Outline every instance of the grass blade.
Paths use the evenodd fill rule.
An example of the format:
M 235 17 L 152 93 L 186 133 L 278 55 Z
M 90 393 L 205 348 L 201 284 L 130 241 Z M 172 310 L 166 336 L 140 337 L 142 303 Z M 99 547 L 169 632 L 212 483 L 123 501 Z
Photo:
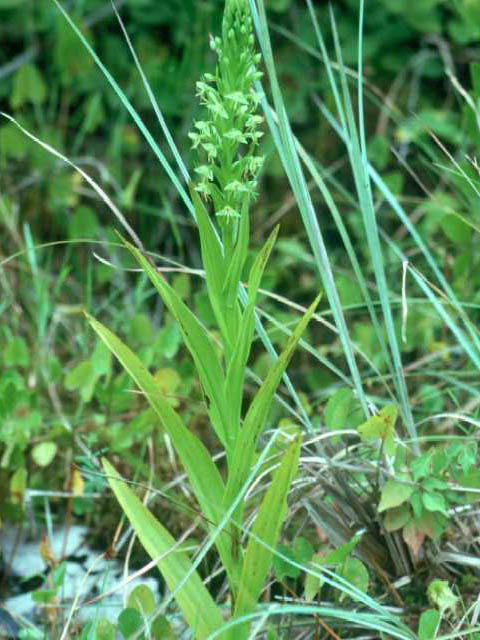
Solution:
M 340 301 L 327 251 L 310 195 L 295 146 L 276 72 L 267 25 L 265 8 L 263 0 L 249 0 L 271 85 L 274 102 L 279 124 L 275 123 L 265 98 L 264 92 L 260 90 L 264 112 L 266 118 L 297 202 L 316 261 L 318 270 L 331 308 L 355 388 L 365 414 L 369 415 L 368 405 L 361 378 Z

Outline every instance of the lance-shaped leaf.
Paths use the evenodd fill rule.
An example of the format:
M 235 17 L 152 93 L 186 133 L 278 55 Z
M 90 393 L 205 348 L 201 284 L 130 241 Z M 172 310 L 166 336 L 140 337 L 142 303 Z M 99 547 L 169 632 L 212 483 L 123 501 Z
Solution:
M 240 328 L 235 337 L 235 347 L 228 362 L 227 375 L 225 381 L 225 394 L 229 399 L 228 405 L 230 422 L 237 430 L 240 426 L 241 409 L 243 398 L 243 387 L 246 367 L 251 347 L 254 330 L 256 294 L 268 259 L 275 242 L 278 232 L 278 225 L 271 234 L 257 256 L 250 271 L 248 287 L 249 300 L 241 319 Z M 236 441 L 236 431 L 232 434 L 232 440 Z
M 271 233 L 264 245 L 258 254 L 250 271 L 248 283 L 248 293 L 250 301 L 255 303 L 258 290 L 264 270 L 269 258 L 271 252 L 274 246 L 279 230 L 279 225 L 277 225 Z
M 186 472 L 203 514 L 213 528 L 221 521 L 223 513 L 220 506 L 224 492 L 224 484 L 219 472 L 208 451 L 200 440 L 185 427 L 181 418 L 162 395 L 154 378 L 135 354 L 112 332 L 92 317 L 87 316 L 92 327 L 121 363 L 145 395 L 149 403 L 159 418 L 163 427 L 169 436 Z M 230 576 L 236 576 L 235 564 L 231 557 L 231 538 L 227 532 L 223 532 L 216 538 L 216 545 L 224 565 Z
M 230 325 L 226 297 L 223 293 L 226 263 L 221 247 L 210 217 L 199 195 L 191 185 L 190 191 L 195 210 L 200 238 L 202 261 L 205 271 L 209 298 L 219 327 L 225 341 L 227 350 L 231 349 L 234 343 L 236 328 Z M 237 308 L 237 315 L 233 318 L 239 321 Z
M 306 312 L 289 338 L 286 347 L 272 367 L 251 403 L 246 415 L 243 426 L 237 439 L 234 451 L 226 490 L 225 501 L 226 507 L 230 505 L 246 480 L 253 461 L 256 443 L 259 435 L 264 430 L 274 395 L 283 374 L 293 354 L 297 344 L 318 304 L 322 295 L 319 295 Z M 242 509 L 241 504 L 234 518 L 241 522 L 240 516 Z
M 192 355 L 207 401 L 207 409 L 217 435 L 226 449 L 228 449 L 228 442 L 227 433 L 229 428 L 226 398 L 223 393 L 223 385 L 218 382 L 224 379 L 224 373 L 214 348 L 203 326 L 191 311 L 183 302 L 175 291 L 141 252 L 126 241 L 125 246 L 130 250 L 152 282 L 165 304 L 177 321 L 186 345 Z
M 157 565 L 170 590 L 175 594 L 175 598 L 189 626 L 194 632 L 198 640 L 206 639 L 223 625 L 222 615 L 197 572 L 193 570 L 192 565 L 186 553 L 175 548 L 175 540 L 147 508 L 129 488 L 114 468 L 107 460 L 103 460 L 103 464 L 110 486 L 132 526 L 141 543 L 151 558 L 157 560 Z
M 242 317 L 240 331 L 238 335 L 236 344 L 227 368 L 227 375 L 224 384 L 225 394 L 229 399 L 228 407 L 230 424 L 233 426 L 230 432 L 232 444 L 236 441 L 240 427 L 242 402 L 243 402 L 244 382 L 247 362 L 249 355 L 255 326 L 254 324 L 255 318 L 254 314 L 255 308 L 252 303 L 248 303 Z
M 300 451 L 301 439 L 299 434 L 288 448 L 279 466 L 274 475 L 273 480 L 264 497 L 250 535 L 248 543 L 240 580 L 240 586 L 235 606 L 234 617 L 238 617 L 246 615 L 254 610 L 260 597 L 265 581 L 271 568 L 274 550 L 276 548 L 281 528 L 287 513 L 287 497 L 292 481 L 297 473 Z M 248 627 L 235 627 L 235 638 L 242 638 L 248 636 Z
M 237 301 L 238 295 L 238 288 L 243 267 L 248 254 L 249 234 L 250 228 L 248 207 L 249 209 L 249 202 L 246 198 L 242 207 L 237 240 L 233 251 L 225 278 L 222 292 L 225 298 L 227 308 L 233 308 Z

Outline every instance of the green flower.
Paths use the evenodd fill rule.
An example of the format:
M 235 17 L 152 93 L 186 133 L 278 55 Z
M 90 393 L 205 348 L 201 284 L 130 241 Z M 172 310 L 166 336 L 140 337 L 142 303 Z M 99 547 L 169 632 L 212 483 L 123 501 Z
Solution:
M 260 97 L 254 89 L 254 82 L 261 77 L 258 67 L 260 55 L 255 52 L 252 22 L 247 0 L 227 0 L 222 25 L 222 37 L 211 37 L 210 45 L 217 55 L 217 65 L 215 73 L 206 73 L 196 85 L 197 94 L 209 117 L 195 122 L 195 131 L 189 134 L 193 148 L 197 150 L 201 164 L 195 171 L 201 178 L 195 189 L 211 201 L 222 233 L 229 246 L 234 240 L 240 211 L 249 211 L 247 204 L 255 198 L 257 179 L 263 163 L 263 157 L 257 154 L 258 143 L 263 134 L 259 129 L 264 119 L 257 113 Z

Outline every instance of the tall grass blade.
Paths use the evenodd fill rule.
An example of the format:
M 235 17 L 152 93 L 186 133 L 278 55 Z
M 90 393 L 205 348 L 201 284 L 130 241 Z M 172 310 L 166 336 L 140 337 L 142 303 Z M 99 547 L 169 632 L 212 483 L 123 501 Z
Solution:
M 331 308 L 354 385 L 365 415 L 369 415 L 368 405 L 362 382 L 339 297 L 327 251 L 310 195 L 301 167 L 287 115 L 276 72 L 268 31 L 265 9 L 263 0 L 250 0 L 250 4 L 271 85 L 274 103 L 278 119 L 278 127 L 274 122 L 263 93 L 262 104 L 267 121 L 273 136 L 296 199 L 315 258 L 317 262 L 317 267 Z
M 58 0 L 53 0 L 58 9 L 66 20 L 89 53 L 130 115 L 155 154 L 186 205 L 193 215 L 193 207 L 187 193 L 158 145 L 143 121 L 121 88 L 100 59 L 78 27 L 75 24 Z
M 388 345 L 393 361 L 393 374 L 396 390 L 400 400 L 402 413 L 407 430 L 413 441 L 417 435 L 406 385 L 398 342 L 389 296 L 389 291 L 384 268 L 384 260 L 379 235 L 368 170 L 368 164 L 366 156 L 366 142 L 359 140 L 352 104 L 335 20 L 331 9 L 331 22 L 335 47 L 339 69 L 347 126 L 344 130 L 344 134 L 360 205 L 363 221 L 379 295 L 388 339 Z

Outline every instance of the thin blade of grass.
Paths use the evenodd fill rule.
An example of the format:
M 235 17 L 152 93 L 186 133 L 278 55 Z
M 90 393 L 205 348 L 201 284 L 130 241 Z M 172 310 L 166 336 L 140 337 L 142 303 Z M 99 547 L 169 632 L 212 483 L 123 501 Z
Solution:
M 52 0 L 65 19 L 73 30 L 105 77 L 125 108 L 128 112 L 160 162 L 169 177 L 189 210 L 194 216 L 193 206 L 187 193 L 158 145 L 143 121 L 125 94 L 116 81 L 102 62 L 85 37 L 62 6 L 58 0 Z
M 166 123 L 159 105 L 152 90 L 138 58 L 123 21 L 116 6 L 115 1 L 111 0 L 111 5 L 122 31 L 124 37 L 133 59 L 158 121 L 169 146 L 186 183 L 190 182 L 190 176 Z
M 331 307 L 342 345 L 356 391 L 365 415 L 369 415 L 368 405 L 359 370 L 356 361 L 340 301 L 327 251 L 296 150 L 282 95 L 278 81 L 268 32 L 266 16 L 263 0 L 250 0 L 250 4 L 271 85 L 275 108 L 278 118 L 279 126 L 275 125 L 266 102 L 264 92 L 260 91 L 264 112 L 293 191 L 307 232 L 327 298 Z
M 412 441 L 417 436 L 406 385 L 400 351 L 394 323 L 389 294 L 389 290 L 384 267 L 384 260 L 379 235 L 368 170 L 368 164 L 366 156 L 366 143 L 359 138 L 352 105 L 336 24 L 332 9 L 330 9 L 332 29 L 340 76 L 347 125 L 344 129 L 344 136 L 356 187 L 366 236 L 368 244 L 382 309 L 383 316 L 388 338 L 388 346 L 392 357 L 394 381 L 407 431 Z

